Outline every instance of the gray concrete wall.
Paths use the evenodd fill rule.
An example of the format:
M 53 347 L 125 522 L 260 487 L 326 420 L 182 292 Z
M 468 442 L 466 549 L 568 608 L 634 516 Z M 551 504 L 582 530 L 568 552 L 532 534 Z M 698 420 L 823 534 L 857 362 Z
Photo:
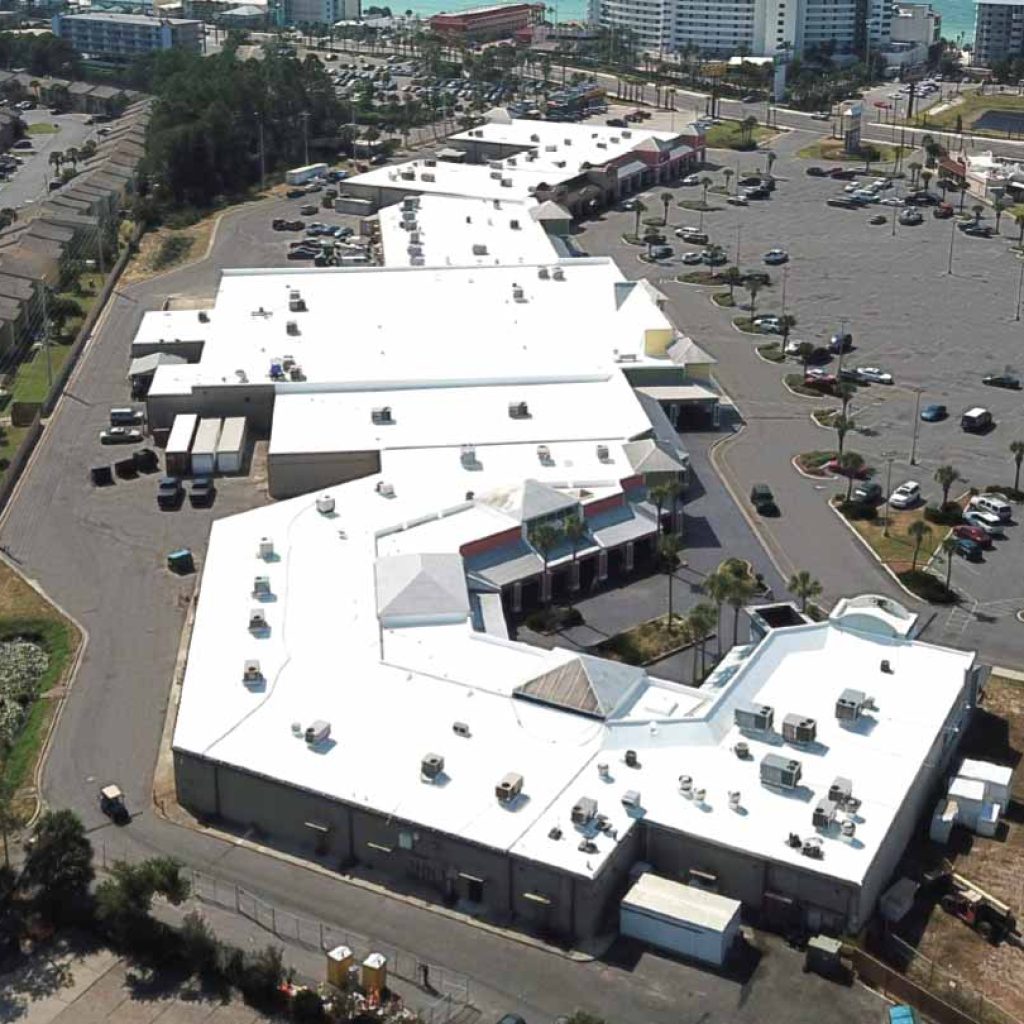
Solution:
M 152 430 L 169 430 L 176 415 L 183 413 L 195 413 L 202 417 L 227 417 L 242 416 L 248 419 L 250 431 L 258 436 L 266 436 L 269 432 L 272 419 L 275 396 L 274 386 L 270 383 L 262 384 L 210 386 L 197 387 L 187 393 L 151 396 L 147 400 L 147 416 Z
M 350 481 L 380 472 L 380 462 L 379 451 L 365 451 L 294 454 L 271 454 L 268 459 L 268 491 L 273 498 L 282 499 Z

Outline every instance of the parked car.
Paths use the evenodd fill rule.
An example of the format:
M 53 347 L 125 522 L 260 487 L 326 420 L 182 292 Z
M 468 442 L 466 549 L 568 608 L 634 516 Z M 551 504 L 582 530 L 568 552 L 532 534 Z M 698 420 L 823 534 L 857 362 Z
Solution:
M 859 468 L 853 471 L 844 468 L 838 458 L 833 458 L 824 464 L 823 468 L 828 472 L 861 480 L 867 479 L 871 473 L 870 467 L 863 465 Z
M 894 207 L 904 207 L 905 203 L 903 199 L 897 196 L 888 196 L 880 199 L 880 205 Z
M 189 496 L 191 504 L 196 507 L 207 506 L 212 504 L 216 491 L 214 481 L 206 476 L 193 479 Z
M 113 426 L 100 432 L 100 442 L 103 444 L 128 444 L 141 442 L 143 438 L 142 432 L 138 429 L 125 426 Z
M 710 266 L 720 266 L 727 263 L 728 259 L 725 253 L 719 249 L 706 249 L 700 253 L 703 262 Z
M 894 508 L 901 509 L 909 508 L 917 504 L 921 498 L 921 491 L 920 484 L 914 481 L 906 481 L 898 486 L 889 497 L 889 505 Z
M 117 785 L 112 784 L 103 787 L 100 791 L 99 796 L 100 810 L 116 824 L 121 825 L 129 823 L 131 818 L 125 803 L 123 793 Z
M 929 404 L 921 410 L 920 417 L 923 421 L 930 422 L 937 422 L 946 418 L 948 414 L 947 406 L 940 404 Z
M 753 325 L 765 333 L 782 333 L 782 323 L 779 317 L 771 315 L 758 315 L 752 321 Z
M 846 209 L 859 209 L 862 205 L 856 201 L 845 196 L 834 196 L 825 201 L 826 205 L 832 207 Z
M 700 186 L 700 175 L 696 174 L 691 174 L 683 178 L 681 184 L 688 187 L 696 186 Z
M 924 220 L 923 216 L 917 208 L 909 208 L 900 212 L 898 219 L 900 224 L 906 226 L 913 226 L 920 225 Z
M 821 111 L 810 114 L 812 120 L 822 121 L 826 121 L 830 120 L 832 116 L 830 112 L 824 111 Z
M 972 222 L 961 222 L 958 226 L 965 235 L 972 237 L 990 238 L 993 233 L 992 227 L 988 225 L 976 224 Z
M 925 206 L 937 206 L 941 201 L 940 197 L 934 193 L 922 190 L 910 193 L 906 197 L 906 203 L 910 205 Z
M 830 336 L 828 346 L 829 351 L 834 354 L 842 354 L 851 351 L 853 347 L 853 341 L 852 334 L 848 333 L 836 333 Z
M 859 484 L 852 490 L 852 499 L 863 504 L 875 504 L 882 499 L 882 488 L 880 484 L 872 481 Z
M 1021 379 L 1013 374 L 1007 373 L 1001 374 L 990 374 L 982 378 L 982 383 L 988 386 L 1016 390 L 1020 390 L 1022 386 Z
M 981 547 L 986 549 L 992 547 L 992 537 L 986 530 L 979 526 L 965 523 L 954 527 L 953 532 L 954 537 L 970 540 Z
M 134 426 L 142 423 L 145 415 L 143 410 L 135 407 L 128 406 L 111 408 L 109 412 L 109 421 L 112 428 L 127 427 Z
M 749 199 L 744 195 L 731 195 L 726 198 L 726 203 L 730 205 L 745 207 L 749 205 Z
M 742 196 L 748 200 L 760 200 L 769 198 L 771 189 L 764 185 L 755 186 L 746 188 L 742 191 Z
M 181 503 L 184 491 L 181 481 L 176 477 L 162 477 L 158 483 L 157 496 L 158 506 L 163 509 L 170 509 L 178 507 Z
M 314 216 L 318 212 L 318 208 L 315 204 L 309 203 L 300 207 L 300 215 L 305 216 Z
M 947 219 L 952 217 L 955 211 L 952 205 L 946 202 L 941 202 L 933 208 L 932 214 L 934 218 L 941 219 Z
M 856 171 L 851 169 L 839 167 L 830 169 L 829 174 L 830 177 L 837 180 L 854 180 L 856 176 Z
M 893 375 L 876 367 L 858 367 L 856 371 L 862 381 L 881 384 L 890 385 L 894 383 Z
M 708 244 L 709 238 L 707 233 L 694 228 L 684 227 L 676 229 L 675 234 L 684 241 L 693 244 Z
M 690 251 L 682 254 L 681 259 L 682 263 L 689 265 L 700 265 L 703 261 L 703 253 L 696 251 Z
M 769 265 L 780 265 L 788 262 L 789 258 L 788 253 L 782 249 L 774 248 L 764 254 L 763 261 Z
M 1003 522 L 998 515 L 978 508 L 969 508 L 963 514 L 963 519 L 966 524 L 982 529 L 991 537 L 1005 537 L 1005 532 L 1003 526 Z
M 664 260 L 669 259 L 673 256 L 674 251 L 670 245 L 653 245 L 650 249 L 651 258 L 655 260 Z
M 993 418 L 991 412 L 981 407 L 975 407 L 965 411 L 961 417 L 961 427 L 965 432 L 980 433 L 990 430 L 993 424 Z
M 954 552 L 969 561 L 981 561 L 983 553 L 981 545 L 968 538 L 962 537 L 956 537 L 954 541 Z
M 751 502 L 758 514 L 765 516 L 771 516 L 778 515 L 779 511 L 772 492 L 768 485 L 762 483 L 753 485 L 750 495 Z
M 972 497 L 969 504 L 970 509 L 985 512 L 995 516 L 1002 522 L 1008 522 L 1012 517 L 1012 508 L 1005 496 L 994 492 L 989 492 Z
M 286 198 L 291 199 L 302 198 L 305 194 L 304 189 L 298 188 L 293 188 L 286 191 Z
M 804 171 L 808 176 L 821 177 L 827 177 L 829 172 L 825 169 L 817 166 L 811 166 Z

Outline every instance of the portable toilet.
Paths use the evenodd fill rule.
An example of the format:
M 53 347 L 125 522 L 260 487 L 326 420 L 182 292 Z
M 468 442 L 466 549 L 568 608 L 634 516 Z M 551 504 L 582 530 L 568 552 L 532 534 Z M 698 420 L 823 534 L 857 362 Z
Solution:
M 332 986 L 343 989 L 347 988 L 350 969 L 353 963 L 354 958 L 352 950 L 348 946 L 341 945 L 330 950 L 327 954 L 327 982 Z
M 363 990 L 368 994 L 373 993 L 379 996 L 386 989 L 387 977 L 387 960 L 385 956 L 379 953 L 370 953 L 362 963 L 361 982 Z

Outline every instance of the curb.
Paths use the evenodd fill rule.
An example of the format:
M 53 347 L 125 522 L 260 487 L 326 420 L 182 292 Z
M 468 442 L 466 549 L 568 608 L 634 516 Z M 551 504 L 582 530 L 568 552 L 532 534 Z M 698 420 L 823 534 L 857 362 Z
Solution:
M 807 479 L 816 482 L 827 482 L 835 478 L 831 475 L 827 474 L 817 475 L 811 473 L 805 470 L 799 465 L 798 460 L 799 456 L 794 456 L 791 460 L 791 464 L 798 474 Z
M 801 394 L 793 389 L 786 381 L 784 376 L 782 380 L 782 387 L 795 397 L 797 397 L 806 401 L 813 401 L 817 400 L 818 396 L 810 396 Z
M 776 367 L 780 367 L 784 365 L 785 360 L 779 361 L 770 359 L 761 354 L 756 345 L 754 351 L 755 356 L 763 362 Z
M 1002 676 L 1018 682 L 1024 682 L 1024 671 L 1000 666 L 992 666 L 992 674 Z

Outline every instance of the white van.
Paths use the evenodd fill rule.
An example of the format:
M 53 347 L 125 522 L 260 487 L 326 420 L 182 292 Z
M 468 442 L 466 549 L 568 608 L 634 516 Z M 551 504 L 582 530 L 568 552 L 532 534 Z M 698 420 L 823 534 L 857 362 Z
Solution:
M 972 498 L 970 502 L 970 508 L 986 512 L 996 516 L 1002 521 L 1010 520 L 1012 516 L 1012 509 L 1010 505 L 1003 497 L 992 494 L 981 494 Z

